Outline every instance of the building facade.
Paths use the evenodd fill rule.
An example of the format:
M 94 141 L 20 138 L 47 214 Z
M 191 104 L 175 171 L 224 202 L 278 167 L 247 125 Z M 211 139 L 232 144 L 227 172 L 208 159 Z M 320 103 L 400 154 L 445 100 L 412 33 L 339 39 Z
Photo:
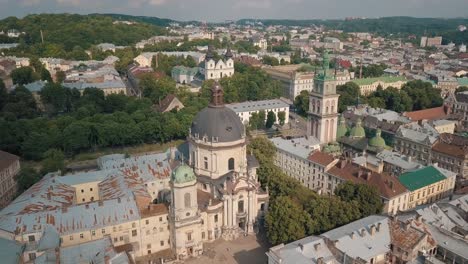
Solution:
M 235 112 L 239 117 L 242 123 L 248 125 L 250 120 L 251 115 L 254 113 L 258 113 L 261 111 L 265 111 L 265 121 L 269 112 L 274 112 L 276 119 L 275 124 L 281 124 L 280 116 L 282 112 L 284 116 L 284 124 L 289 124 L 289 105 L 281 100 L 277 99 L 271 99 L 273 100 L 253 101 L 230 104 L 226 106 Z
M 0 208 L 4 207 L 16 196 L 17 188 L 17 183 L 15 177 L 20 171 L 20 166 L 19 157 L 15 155 L 2 151 L 0 151 Z
M 389 87 L 393 87 L 397 89 L 401 89 L 403 85 L 407 82 L 405 78 L 406 77 L 398 76 L 386 76 L 382 77 L 370 78 L 356 79 L 351 82 L 355 83 L 359 86 L 361 95 L 368 95 L 376 91 L 379 86 L 383 89 L 387 89 Z
M 203 67 L 200 68 L 201 75 L 204 75 L 205 80 L 218 80 L 225 77 L 231 77 L 234 73 L 234 64 L 233 55 L 229 47 L 225 54 L 223 59 L 215 60 L 213 52 L 213 47 L 209 46 L 208 50 Z

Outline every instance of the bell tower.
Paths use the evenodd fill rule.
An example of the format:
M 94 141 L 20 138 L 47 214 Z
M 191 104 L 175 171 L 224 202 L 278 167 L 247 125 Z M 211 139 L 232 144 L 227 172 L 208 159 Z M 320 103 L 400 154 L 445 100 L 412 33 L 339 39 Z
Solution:
M 310 93 L 309 104 L 309 108 L 310 130 L 311 136 L 313 136 L 320 140 L 321 144 L 327 144 L 336 141 L 337 126 L 338 120 L 338 102 L 339 94 L 336 93 L 336 77 L 331 73 L 329 68 L 330 62 L 329 56 L 327 50 L 323 54 L 323 58 L 322 71 L 314 76 L 314 90 Z

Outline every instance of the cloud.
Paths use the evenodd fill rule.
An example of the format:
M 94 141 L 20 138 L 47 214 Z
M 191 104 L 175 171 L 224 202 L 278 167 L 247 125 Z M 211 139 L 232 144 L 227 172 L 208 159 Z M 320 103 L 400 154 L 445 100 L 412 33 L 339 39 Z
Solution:
M 234 8 L 239 9 L 245 9 L 243 8 L 252 9 L 267 9 L 272 7 L 272 3 L 271 0 L 240 0 L 235 3 Z

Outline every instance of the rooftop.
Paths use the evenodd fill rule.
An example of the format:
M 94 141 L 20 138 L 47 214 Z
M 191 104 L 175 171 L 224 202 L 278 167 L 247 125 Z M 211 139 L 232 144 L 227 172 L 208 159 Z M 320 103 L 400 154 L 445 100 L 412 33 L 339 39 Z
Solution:
M 402 76 L 383 76 L 381 77 L 369 78 L 365 78 L 352 80 L 352 82 L 353 82 L 360 86 L 361 85 L 370 85 L 377 82 L 391 83 L 400 82 L 398 81 L 405 82 L 406 82 L 406 78 Z
M 279 108 L 289 108 L 289 105 L 281 100 L 277 99 L 271 99 L 273 100 L 253 101 L 249 101 L 240 103 L 228 104 L 225 106 L 231 109 L 235 112 L 237 113 L 242 112 L 249 112 L 254 111 L 267 110 Z
M 409 118 L 413 121 L 426 120 L 433 120 L 442 119 L 446 117 L 448 113 L 447 114 L 447 109 L 444 105 L 439 107 L 425 109 L 411 112 L 407 112 L 403 113 L 403 115 Z
M 286 139 L 279 137 L 278 137 L 268 139 L 274 144 L 276 148 L 280 150 L 299 157 L 303 159 L 308 159 L 310 153 L 320 147 L 320 141 L 314 137 L 307 137 L 309 138 L 304 137 L 291 139 Z
M 417 170 L 404 173 L 399 177 L 399 181 L 407 188 L 411 191 L 415 191 L 416 190 L 432 184 L 446 179 L 447 178 L 441 171 L 437 169 L 433 166 L 429 166 L 424 168 Z

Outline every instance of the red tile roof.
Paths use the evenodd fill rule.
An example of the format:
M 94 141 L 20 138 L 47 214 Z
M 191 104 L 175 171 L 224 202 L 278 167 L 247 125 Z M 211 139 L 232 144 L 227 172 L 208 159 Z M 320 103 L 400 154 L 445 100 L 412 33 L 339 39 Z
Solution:
M 19 160 L 19 157 L 15 155 L 0 150 L 0 170 L 3 170 L 9 167 L 14 163 Z
M 328 173 L 344 180 L 359 184 L 366 184 L 374 187 L 377 189 L 381 196 L 390 199 L 396 196 L 398 196 L 406 192 L 407 190 L 397 179 L 388 174 L 384 173 L 378 173 L 367 170 L 364 168 L 356 165 L 345 161 L 341 161 L 329 170 Z
M 446 133 L 444 133 L 439 136 L 439 138 L 436 142 L 432 148 L 433 151 L 445 154 L 450 156 L 459 158 L 464 159 L 468 154 L 468 139 L 464 137 Z
M 409 118 L 413 121 L 426 120 L 434 120 L 441 119 L 445 118 L 448 114 L 448 110 L 446 106 L 442 106 L 438 107 L 427 109 L 417 111 L 409 112 L 405 112 L 403 115 Z
M 315 151 L 309 156 L 309 160 L 315 163 L 319 164 L 323 166 L 327 166 L 335 160 L 335 159 L 332 155 L 319 151 Z

